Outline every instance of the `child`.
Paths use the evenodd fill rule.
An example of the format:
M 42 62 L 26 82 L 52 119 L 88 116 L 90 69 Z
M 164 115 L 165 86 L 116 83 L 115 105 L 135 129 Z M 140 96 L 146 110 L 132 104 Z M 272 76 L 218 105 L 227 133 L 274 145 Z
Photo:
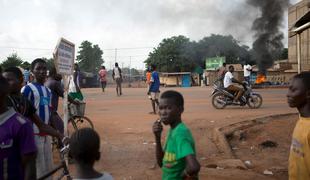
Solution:
M 30 122 L 19 114 L 15 112 L 13 108 L 8 108 L 6 105 L 6 97 L 8 94 L 9 85 L 7 81 L 0 75 L 0 180 L 12 179 L 17 180 L 31 180 L 36 179 L 36 169 L 35 165 L 36 151 L 36 146 L 34 140 L 33 130 Z
M 98 72 L 101 85 L 102 89 L 102 92 L 106 91 L 105 90 L 105 89 L 107 82 L 106 75 L 107 77 L 107 72 L 105 68 L 106 67 L 102 65 L 101 68 L 102 69 Z
M 36 109 L 35 108 L 29 100 L 20 93 L 23 83 L 23 75 L 20 69 L 16 67 L 10 67 L 6 69 L 5 69 L 2 75 L 8 81 L 9 85 L 9 94 L 7 99 L 7 103 L 9 107 L 13 107 L 15 111 L 19 113 L 33 122 L 38 127 L 40 132 L 43 132 L 55 137 L 56 137 L 62 140 L 63 136 L 51 127 L 48 125 L 43 123 L 40 119 L 36 113 Z
M 290 84 L 287 95 L 287 100 L 290 107 L 298 108 L 299 115 L 299 119 L 295 126 L 292 138 L 292 142 L 290 150 L 289 163 L 289 180 L 303 180 L 310 179 L 310 147 L 309 145 L 310 141 L 309 136 L 310 138 L 310 72 L 303 72 L 295 76 L 294 76 Z
M 33 81 L 22 88 L 22 92 L 23 96 L 27 98 L 32 104 L 36 109 L 36 113 L 45 124 L 49 124 L 51 113 L 51 93 L 49 89 L 43 85 L 46 79 L 47 73 L 47 63 L 42 59 L 39 58 L 34 60 L 31 64 L 31 70 L 34 77 Z M 53 163 L 52 162 L 52 156 L 51 141 L 50 137 L 48 137 L 46 133 L 40 133 L 38 127 L 34 124 L 35 141 L 38 149 L 38 153 L 36 161 L 37 172 L 37 176 L 40 177 L 52 170 Z M 51 179 L 52 177 L 48 178 Z
M 159 92 L 160 83 L 159 76 L 156 70 L 156 65 L 152 64 L 154 65 L 151 65 L 152 74 L 151 77 L 150 83 L 149 92 L 151 96 L 151 100 L 152 104 L 153 112 L 150 113 L 152 114 L 156 114 L 156 106 L 160 105 L 159 104 L 158 100 L 159 94 L 160 90 Z
M 101 173 L 97 172 L 93 167 L 96 160 L 97 162 L 100 158 L 100 138 L 99 136 L 93 129 L 89 128 L 84 128 L 78 130 L 73 133 L 70 139 L 70 143 L 69 145 L 70 149 L 69 154 L 73 159 L 75 162 L 75 166 L 77 170 L 77 176 L 74 180 L 113 180 L 112 176 L 110 174 L 106 173 Z
M 156 156 L 158 165 L 161 167 L 163 172 L 162 177 L 163 180 L 169 180 L 192 179 L 198 179 L 198 173 L 200 169 L 200 165 L 196 158 L 195 145 L 194 140 L 190 131 L 184 123 L 182 123 L 181 116 L 184 110 L 184 101 L 183 97 L 179 92 L 173 91 L 166 91 L 161 95 L 159 105 L 159 109 L 160 121 L 156 121 L 153 126 L 153 132 L 155 136 L 156 146 Z M 167 135 L 166 142 L 163 150 L 161 143 L 161 136 L 163 128 L 161 122 L 165 125 L 169 125 L 170 129 Z

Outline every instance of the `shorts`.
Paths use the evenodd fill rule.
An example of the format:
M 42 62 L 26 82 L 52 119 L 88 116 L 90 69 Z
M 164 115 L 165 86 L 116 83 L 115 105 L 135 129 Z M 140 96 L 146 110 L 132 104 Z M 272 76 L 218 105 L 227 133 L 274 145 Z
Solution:
M 51 137 L 47 136 L 41 136 L 35 135 L 35 141 L 37 148 L 36 168 L 36 170 L 38 179 L 40 177 L 41 177 L 52 170 L 53 166 L 52 153 L 51 141 Z M 48 180 L 52 180 L 52 177 L 50 177 L 46 179 Z
M 159 92 L 151 92 L 151 99 L 153 100 L 157 100 L 159 97 Z

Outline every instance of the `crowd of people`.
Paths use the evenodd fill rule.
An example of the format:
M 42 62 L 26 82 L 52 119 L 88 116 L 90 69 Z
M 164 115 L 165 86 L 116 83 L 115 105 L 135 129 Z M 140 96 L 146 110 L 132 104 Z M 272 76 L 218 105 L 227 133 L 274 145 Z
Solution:
M 55 137 L 63 143 L 69 143 L 70 148 L 69 155 L 74 161 L 77 172 L 75 179 L 110 180 L 114 178 L 108 172 L 99 172 L 94 169 L 94 163 L 100 159 L 100 138 L 97 132 L 90 128 L 85 128 L 75 131 L 70 138 L 64 136 L 63 122 L 57 112 L 58 108 L 58 98 L 64 96 L 64 89 L 61 83 L 61 77 L 54 68 L 48 70 L 46 61 L 39 58 L 31 62 L 30 71 L 33 76 L 32 80 L 27 79 L 18 67 L 11 67 L 4 69 L 0 69 L 0 180 L 32 180 L 41 177 L 53 169 L 53 161 L 51 145 L 51 137 Z M 182 121 L 182 114 L 184 110 L 184 99 L 181 93 L 173 90 L 167 90 L 160 95 L 160 85 L 159 76 L 155 65 L 151 65 L 148 71 L 147 78 L 148 87 L 147 92 L 151 101 L 153 114 L 158 113 L 160 118 L 154 122 L 152 130 L 155 138 L 157 163 L 162 170 L 162 179 L 166 180 L 193 179 L 198 179 L 200 165 L 196 156 L 195 141 L 190 130 Z M 289 106 L 297 109 L 299 113 L 299 119 L 294 130 L 293 134 L 289 160 L 289 179 L 310 179 L 310 148 L 309 144 L 310 130 L 310 72 L 303 72 L 293 77 L 288 90 L 287 99 Z M 72 90 L 69 94 L 69 102 L 78 104 L 84 98 L 79 86 L 79 69 L 77 63 L 74 68 L 74 72 L 70 80 Z M 234 66 L 229 66 L 228 71 L 222 69 L 221 76 L 224 88 L 234 89 L 232 82 L 241 83 L 233 77 Z M 113 77 L 117 83 L 116 92 L 118 96 L 122 95 L 121 83 L 122 79 L 121 70 L 116 62 L 113 72 Z M 106 83 L 106 71 L 104 65 L 99 72 L 103 93 Z M 166 141 L 163 146 L 161 141 L 162 137 L 163 125 L 170 126 L 167 134 Z M 238 95 L 235 100 L 240 100 Z

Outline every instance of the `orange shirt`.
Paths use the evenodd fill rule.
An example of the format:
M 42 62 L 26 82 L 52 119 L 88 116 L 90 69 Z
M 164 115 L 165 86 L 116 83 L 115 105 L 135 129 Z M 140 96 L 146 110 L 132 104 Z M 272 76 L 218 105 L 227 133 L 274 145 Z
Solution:
M 147 72 L 146 75 L 146 81 L 149 85 L 150 83 L 152 73 L 151 72 Z

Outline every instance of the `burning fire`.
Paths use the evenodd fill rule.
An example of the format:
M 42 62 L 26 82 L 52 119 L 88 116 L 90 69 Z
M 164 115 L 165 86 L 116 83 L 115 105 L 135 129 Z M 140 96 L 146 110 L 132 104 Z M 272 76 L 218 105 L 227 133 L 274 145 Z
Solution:
M 258 74 L 255 82 L 256 84 L 260 84 L 266 82 L 266 76 L 263 74 Z

